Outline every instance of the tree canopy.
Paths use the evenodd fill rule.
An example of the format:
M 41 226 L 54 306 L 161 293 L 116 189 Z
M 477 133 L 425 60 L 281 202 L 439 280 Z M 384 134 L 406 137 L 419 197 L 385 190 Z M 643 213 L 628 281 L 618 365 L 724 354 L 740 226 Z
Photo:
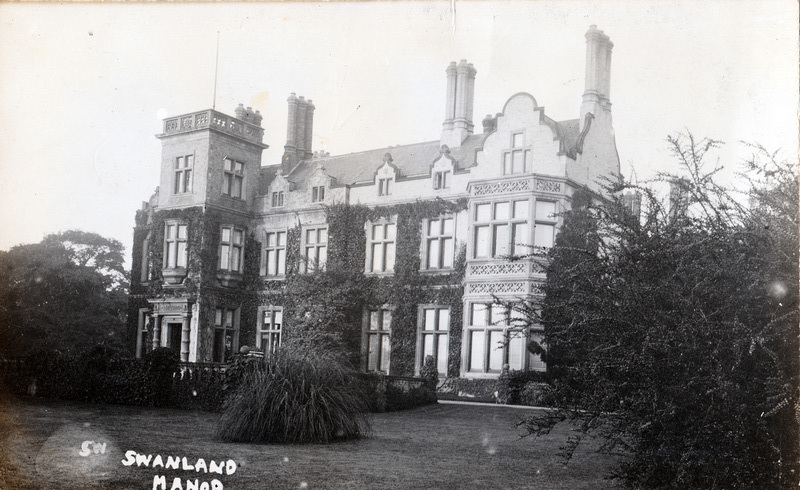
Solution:
M 777 155 L 757 146 L 748 164 L 749 204 L 729 192 L 715 180 L 721 167 L 708 168 L 707 155 L 721 143 L 688 135 L 667 140 L 683 171 L 659 176 L 659 181 L 672 184 L 669 201 L 662 201 L 651 186 L 611 183 L 607 199 L 580 192 L 564 217 L 564 226 L 551 252 L 541 318 L 545 328 L 544 340 L 557 412 L 530 418 L 524 425 L 533 434 L 541 434 L 568 416 L 580 421 L 583 433 L 596 432 L 606 438 L 606 448 L 627 454 L 614 475 L 633 486 L 780 488 L 799 485 L 800 442 L 795 411 L 798 401 L 798 228 L 798 177 L 796 164 L 778 161 Z M 642 216 L 631 210 L 629 197 L 635 190 L 642 198 Z M 580 441 L 580 434 L 565 449 L 566 458 Z
M 128 283 L 123 262 L 124 247 L 116 240 L 106 238 L 94 233 L 71 230 L 46 236 L 40 243 L 15 246 L 8 251 L 0 251 L 0 349 L 5 357 L 23 356 L 35 348 L 50 348 L 65 352 L 85 350 L 100 343 L 123 349 L 124 318 Z

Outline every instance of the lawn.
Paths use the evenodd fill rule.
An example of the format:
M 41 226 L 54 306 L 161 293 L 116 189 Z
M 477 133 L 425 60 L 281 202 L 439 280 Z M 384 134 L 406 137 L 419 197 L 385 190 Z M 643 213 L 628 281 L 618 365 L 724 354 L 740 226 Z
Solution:
M 555 453 L 572 432 L 569 424 L 561 423 L 547 437 L 521 439 L 514 423 L 531 412 L 507 406 L 438 404 L 408 411 L 371 415 L 372 435 L 362 440 L 327 444 L 297 445 L 263 445 L 220 443 L 213 437 L 218 416 L 210 413 L 110 405 L 96 405 L 51 400 L 5 398 L 0 409 L 0 488 L 114 488 L 151 489 L 155 476 L 164 476 L 168 490 L 177 476 L 184 490 L 188 481 L 209 484 L 215 479 L 225 488 L 367 488 L 371 489 L 390 488 L 609 488 L 613 482 L 603 479 L 614 460 L 595 452 L 596 441 L 581 446 L 568 466 L 562 465 Z M 188 466 L 196 466 L 200 457 L 206 465 L 233 460 L 237 467 L 231 474 L 135 465 L 124 466 L 128 450 L 155 458 L 159 454 L 166 464 L 169 456 L 185 458 Z

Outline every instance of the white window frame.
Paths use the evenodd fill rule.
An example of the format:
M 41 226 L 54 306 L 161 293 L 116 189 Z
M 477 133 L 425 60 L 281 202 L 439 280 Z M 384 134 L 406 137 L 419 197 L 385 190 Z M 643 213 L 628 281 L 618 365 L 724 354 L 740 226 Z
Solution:
M 163 268 L 168 269 L 177 269 L 186 268 L 188 264 L 188 224 L 177 221 L 165 221 L 165 228 L 163 250 L 164 251 Z M 171 233 L 174 229 L 175 233 Z
M 173 194 L 185 194 L 192 193 L 194 154 L 184 155 L 175 157 L 173 177 L 174 175 Z
M 553 246 L 557 232 L 559 206 L 558 201 L 541 199 L 537 199 L 535 205 L 536 207 L 534 216 L 535 220 L 534 230 L 533 245 L 541 249 L 546 250 Z M 548 205 L 552 205 L 552 215 L 542 208 L 544 204 Z M 542 245 L 545 241 L 548 245 Z
M 311 194 L 311 202 L 313 203 L 320 202 L 324 202 L 325 198 L 325 185 L 320 185 L 318 186 L 313 186 Z
M 327 259 L 328 238 L 328 225 L 311 225 L 302 228 L 302 248 L 304 268 L 304 272 L 311 273 L 325 270 Z
M 423 251 L 421 265 L 423 270 L 428 271 L 449 271 L 453 269 L 455 260 L 455 237 L 456 219 L 454 215 L 445 215 L 434 219 L 428 219 L 423 221 L 423 238 L 422 249 Z M 446 221 L 451 221 L 451 229 L 447 230 Z M 431 234 L 433 228 L 436 228 L 435 234 Z M 432 254 L 435 254 L 435 261 L 433 260 Z
M 218 270 L 242 273 L 244 265 L 244 256 L 246 236 L 246 231 L 242 228 L 231 225 L 222 225 L 220 231 L 219 257 Z M 225 239 L 226 231 L 228 232 L 228 240 Z M 237 242 L 237 233 L 240 239 Z
M 244 199 L 244 163 L 231 158 L 226 157 L 223 162 L 223 173 L 222 194 L 233 198 L 240 199 Z
M 449 170 L 441 170 L 439 171 L 434 171 L 433 176 L 433 188 L 436 190 L 449 189 L 452 176 L 452 172 Z
M 151 233 L 148 233 L 144 239 L 142 243 L 141 261 L 140 270 L 140 283 L 146 283 L 150 281 L 150 271 L 151 267 L 150 256 L 150 250 Z
M 258 331 L 256 337 L 256 348 L 268 355 L 275 354 L 282 344 L 282 335 L 284 323 L 283 312 L 283 307 L 279 306 L 268 306 L 260 309 Z M 264 338 L 266 336 L 266 343 Z
M 284 206 L 284 191 L 273 191 L 271 198 L 271 207 L 275 208 Z
M 230 357 L 237 353 L 238 349 L 238 339 L 240 315 L 240 308 L 232 308 L 221 306 L 217 306 L 214 310 L 214 316 L 212 319 L 214 336 L 213 337 L 211 355 L 212 362 L 219 362 L 223 363 L 228 361 Z M 229 350 L 226 345 L 221 351 L 218 351 L 218 336 L 221 332 L 224 343 L 230 331 L 231 343 L 230 352 L 225 352 Z
M 389 274 L 393 273 L 396 260 L 396 254 L 397 226 L 395 221 L 385 220 L 367 222 L 366 237 L 367 246 L 366 255 L 365 273 L 370 274 Z M 382 230 L 379 237 L 376 230 Z M 380 262 L 375 261 L 379 256 Z
M 378 178 L 378 196 L 387 196 L 391 195 L 392 191 L 392 187 L 394 187 L 394 178 Z
M 530 200 L 526 198 L 510 198 L 506 200 L 498 200 L 475 203 L 472 209 L 472 252 L 471 257 L 475 259 L 494 259 L 512 255 L 529 255 L 532 251 L 532 240 L 530 222 Z M 481 206 L 488 206 L 489 212 L 488 219 L 481 218 Z M 503 206 L 507 207 L 503 218 Z
M 525 146 L 525 136 L 524 131 L 513 131 L 510 136 L 510 147 L 502 151 L 502 157 L 503 175 L 513 175 L 530 173 L 532 168 L 532 155 L 530 145 Z M 519 155 L 520 160 L 515 159 Z
M 425 362 L 427 355 L 433 355 L 440 378 L 446 377 L 448 372 L 450 327 L 452 321 L 450 316 L 451 308 L 447 306 L 433 304 L 419 305 L 418 318 L 417 351 L 416 362 L 416 372 L 418 375 Z M 426 352 L 426 346 L 430 345 L 430 352 Z
M 276 278 L 285 277 L 286 265 L 287 242 L 288 232 L 285 228 L 281 230 L 266 230 L 264 237 L 263 258 L 261 266 L 261 276 Z
M 364 356 L 364 370 L 367 372 L 382 372 L 388 375 L 390 371 L 391 353 L 391 334 L 392 308 L 385 306 L 381 306 L 383 307 L 365 310 L 363 323 L 362 338 L 362 345 Z M 372 347 L 378 347 L 373 350 Z
M 465 334 L 466 354 L 465 375 L 470 376 L 499 375 L 507 362 L 510 370 L 544 370 L 545 366 L 537 356 L 528 352 L 527 345 L 531 338 L 542 334 L 540 328 L 519 325 L 520 314 L 515 308 L 488 301 L 471 301 L 466 303 L 467 326 Z M 474 340 L 480 339 L 480 352 L 475 352 Z

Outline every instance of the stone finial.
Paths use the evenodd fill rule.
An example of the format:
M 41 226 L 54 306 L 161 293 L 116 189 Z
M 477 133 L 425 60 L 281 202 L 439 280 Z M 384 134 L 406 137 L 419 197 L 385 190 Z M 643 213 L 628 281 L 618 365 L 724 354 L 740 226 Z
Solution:
M 449 145 L 443 144 L 440 149 L 440 153 L 446 155 L 450 153 L 450 150 L 448 146 Z
M 482 121 L 484 133 L 488 133 L 493 131 L 496 129 L 496 125 L 497 121 L 492 115 L 488 114 Z
M 391 153 L 387 152 L 384 156 L 383 161 L 384 163 L 388 163 L 391 164 L 393 160 Z
M 259 110 L 255 110 L 255 112 L 253 116 L 253 123 L 256 125 L 261 126 L 261 123 L 263 119 L 263 116 L 261 115 Z

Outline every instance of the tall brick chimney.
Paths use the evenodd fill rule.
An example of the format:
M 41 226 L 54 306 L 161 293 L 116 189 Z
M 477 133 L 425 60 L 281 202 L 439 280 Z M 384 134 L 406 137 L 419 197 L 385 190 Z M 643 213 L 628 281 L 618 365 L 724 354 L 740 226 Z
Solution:
M 287 135 L 284 154 L 281 163 L 284 174 L 288 174 L 295 165 L 302 160 L 313 157 L 312 145 L 313 121 L 314 106 L 311 100 L 306 101 L 303 96 L 298 97 L 293 92 L 287 100 L 288 105 L 287 128 Z
M 598 29 L 596 25 L 591 25 L 585 36 L 586 43 L 585 89 L 581 107 L 580 128 L 583 129 L 586 114 L 592 113 L 595 118 L 610 117 L 611 112 L 610 91 L 610 74 L 611 56 L 613 45 L 608 36 Z
M 447 76 L 447 86 L 445 110 L 445 119 L 441 139 L 441 143 L 453 148 L 460 147 L 463 141 L 473 132 L 474 126 L 473 121 L 474 81 L 477 72 L 471 63 L 462 60 L 457 64 L 452 61 L 446 70 Z

